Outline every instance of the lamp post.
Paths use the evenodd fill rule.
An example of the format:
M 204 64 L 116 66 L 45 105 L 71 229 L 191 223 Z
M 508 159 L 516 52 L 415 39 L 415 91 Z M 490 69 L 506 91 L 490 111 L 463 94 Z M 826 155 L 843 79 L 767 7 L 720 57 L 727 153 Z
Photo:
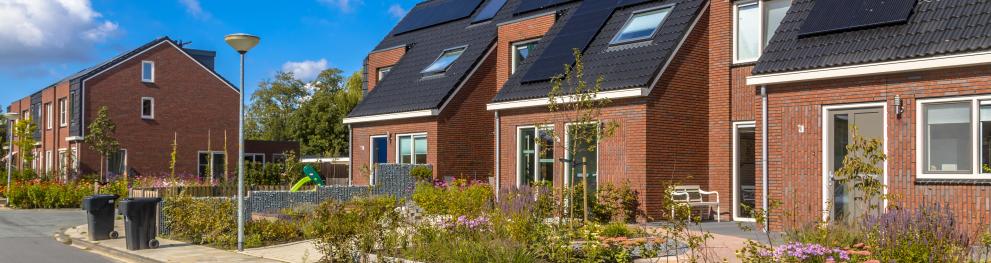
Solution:
M 9 199 L 11 186 L 11 179 L 13 155 L 12 156 L 13 144 L 13 121 L 17 119 L 18 113 L 7 113 L 3 115 L 8 127 L 8 139 L 7 162 L 7 177 L 6 192 L 5 194 Z
M 246 53 L 260 42 L 260 38 L 249 34 L 238 33 L 225 36 L 225 41 L 240 54 L 240 86 L 239 93 L 240 97 L 239 102 L 239 138 L 238 170 L 237 217 L 238 226 L 237 233 L 238 240 L 237 245 L 238 251 L 243 251 L 244 247 L 244 228 L 245 224 L 244 211 L 244 115 L 244 97 L 245 92 L 244 83 L 244 61 Z

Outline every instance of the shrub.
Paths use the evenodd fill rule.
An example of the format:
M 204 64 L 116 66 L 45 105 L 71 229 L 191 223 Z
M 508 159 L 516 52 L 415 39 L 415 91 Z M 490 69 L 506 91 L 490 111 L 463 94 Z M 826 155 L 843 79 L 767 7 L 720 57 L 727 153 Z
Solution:
M 849 247 L 864 242 L 864 232 L 857 226 L 836 222 L 834 223 L 819 223 L 792 230 L 786 231 L 785 238 L 791 242 L 804 243 L 819 244 L 831 247 Z
M 354 262 L 362 257 L 363 253 L 378 253 L 382 255 L 395 255 L 397 250 L 404 247 L 405 240 L 401 238 L 402 219 L 400 214 L 397 210 L 400 201 L 391 197 L 371 197 L 354 199 L 348 202 L 341 202 L 330 200 L 323 203 L 314 212 L 314 219 L 313 231 L 317 239 L 316 243 L 318 248 L 324 255 L 323 262 Z
M 28 181 L 12 183 L 10 190 L 9 202 L 12 207 L 24 209 L 35 209 L 42 208 L 46 209 L 69 208 L 79 208 L 83 198 L 94 194 L 92 183 L 81 181 L 62 183 L 47 181 L 42 181 L 38 179 Z M 122 180 L 118 180 L 108 184 L 112 187 L 105 187 L 100 190 L 100 194 L 116 194 L 125 199 L 127 192 L 126 181 Z
M 473 183 L 463 180 L 456 180 L 450 184 L 445 183 L 442 181 L 437 181 L 433 185 L 420 182 L 414 192 L 412 198 L 426 213 L 437 215 L 449 215 L 457 217 L 463 215 L 475 217 L 482 215 L 485 212 L 491 210 L 494 195 L 490 186 L 483 183 Z
M 630 223 L 635 221 L 639 210 L 639 202 L 636 194 L 629 186 L 629 184 L 624 184 L 619 186 L 615 186 L 611 184 L 602 184 L 599 190 L 597 200 L 600 205 L 598 207 L 602 209 L 602 213 L 609 216 L 610 222 L 619 222 Z
M 632 236 L 635 232 L 631 230 L 623 223 L 619 223 L 615 222 L 603 226 L 600 233 L 600 236 L 605 237 L 625 237 Z
M 415 166 L 410 171 L 410 176 L 414 178 L 418 182 L 429 182 L 433 180 L 433 172 L 431 168 L 426 166 Z
M 235 248 L 237 240 L 236 205 L 232 199 L 212 198 L 194 198 L 184 195 L 180 195 L 173 198 L 167 198 L 162 211 L 165 219 L 164 223 L 169 232 L 167 237 L 201 245 L 206 245 L 226 249 Z M 245 225 L 245 247 L 249 248 L 303 240 L 305 235 L 303 221 L 287 220 L 252 220 Z
M 956 224 L 952 210 L 946 206 L 924 205 L 914 211 L 897 209 L 892 209 L 881 215 L 868 218 L 863 226 L 864 231 L 868 233 L 867 243 L 875 259 L 885 262 L 963 262 L 968 259 L 970 252 L 970 241 L 968 235 Z

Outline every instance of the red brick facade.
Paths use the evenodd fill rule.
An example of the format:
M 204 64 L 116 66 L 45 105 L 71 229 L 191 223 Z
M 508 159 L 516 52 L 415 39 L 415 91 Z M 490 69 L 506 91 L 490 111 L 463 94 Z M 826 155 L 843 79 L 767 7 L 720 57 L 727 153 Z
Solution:
M 386 68 L 396 64 L 405 55 L 406 49 L 405 47 L 396 47 L 391 49 L 374 52 L 368 55 L 366 65 L 365 78 L 367 81 L 367 90 L 368 92 L 372 91 L 378 82 L 379 71 L 384 68 Z

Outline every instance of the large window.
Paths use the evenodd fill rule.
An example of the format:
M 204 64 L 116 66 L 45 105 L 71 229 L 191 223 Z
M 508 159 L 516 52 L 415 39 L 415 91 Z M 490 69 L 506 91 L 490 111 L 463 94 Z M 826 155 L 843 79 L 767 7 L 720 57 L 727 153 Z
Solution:
M 206 178 L 208 175 L 212 175 L 212 178 L 223 178 L 226 159 L 225 153 L 218 151 L 202 151 L 198 153 L 198 175 L 202 178 Z M 247 154 L 246 159 L 247 161 Z
M 143 82 L 150 83 L 154 82 L 155 74 L 154 75 L 155 69 L 154 62 L 150 61 L 142 61 L 142 68 L 141 66 L 142 72 L 141 71 L 142 80 Z
M 442 53 L 435 61 L 422 71 L 422 73 L 427 74 L 440 74 L 446 72 L 455 61 L 463 54 L 467 47 L 460 47 L 443 51 Z
M 46 128 L 49 129 L 53 129 L 54 125 L 54 114 L 53 105 L 50 103 L 46 103 L 44 108 L 46 119 Z
M 743 63 L 756 61 L 760 56 L 779 26 L 791 5 L 791 0 L 760 0 L 756 1 L 739 1 L 734 6 L 734 63 Z
M 400 164 L 427 164 L 427 138 L 425 134 L 418 134 L 416 135 L 401 135 L 397 136 L 398 159 Z
M 928 100 L 919 101 L 918 123 L 919 163 L 919 178 L 928 179 L 991 179 L 991 97 L 971 97 Z
M 511 74 L 516 72 L 519 67 L 530 55 L 537 44 L 539 40 L 530 40 L 518 42 L 512 44 L 512 55 Z
M 613 39 L 610 44 L 619 44 L 645 40 L 652 38 L 666 17 L 670 12 L 672 8 L 670 7 L 667 7 L 658 9 L 636 12 L 631 17 Z
M 517 165 L 518 185 L 530 185 L 537 182 L 551 183 L 553 181 L 554 159 L 554 142 L 552 129 L 548 127 L 519 127 L 517 136 L 518 146 L 517 158 L 518 156 Z
M 66 127 L 68 123 L 68 107 L 67 100 L 66 98 L 62 98 L 58 100 L 59 114 L 59 121 L 60 127 Z
M 599 123 L 589 123 L 587 124 L 568 124 L 566 137 L 567 159 L 570 164 L 566 166 L 566 170 L 570 176 L 569 185 L 579 185 L 587 177 L 590 192 L 594 192 L 597 190 L 598 166 L 598 141 Z
M 125 149 L 120 149 L 115 153 L 111 153 L 107 159 L 107 166 L 108 172 L 112 175 L 122 175 L 126 172 L 127 152 Z

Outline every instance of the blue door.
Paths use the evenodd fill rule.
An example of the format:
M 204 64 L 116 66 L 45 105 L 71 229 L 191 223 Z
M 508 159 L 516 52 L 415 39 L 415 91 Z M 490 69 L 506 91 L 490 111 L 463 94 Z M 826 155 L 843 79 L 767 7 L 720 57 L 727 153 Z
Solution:
M 371 161 L 372 167 L 370 167 L 373 175 L 371 179 L 373 184 L 375 183 L 375 177 L 374 175 L 377 169 L 377 164 L 381 164 L 389 162 L 388 161 L 387 155 L 388 137 L 372 137 L 371 156 Z

